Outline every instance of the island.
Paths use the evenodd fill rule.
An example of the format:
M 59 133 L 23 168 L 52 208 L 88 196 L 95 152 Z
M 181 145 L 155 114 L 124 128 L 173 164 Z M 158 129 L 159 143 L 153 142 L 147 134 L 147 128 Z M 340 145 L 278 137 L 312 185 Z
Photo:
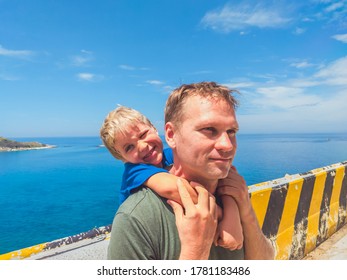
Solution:
M 41 149 L 52 148 L 56 146 L 45 144 L 44 144 L 37 142 L 20 142 L 12 140 L 7 139 L 3 137 L 0 137 L 0 152 L 22 151 L 27 150 Z

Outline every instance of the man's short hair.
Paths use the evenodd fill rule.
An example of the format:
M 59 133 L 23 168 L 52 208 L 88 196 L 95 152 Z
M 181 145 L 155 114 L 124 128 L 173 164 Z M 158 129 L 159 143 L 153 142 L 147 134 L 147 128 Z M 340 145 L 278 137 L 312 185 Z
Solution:
M 127 130 L 136 124 L 141 123 L 155 128 L 146 116 L 134 109 L 123 106 L 119 106 L 114 110 L 109 113 L 106 117 L 102 126 L 100 130 L 100 135 L 103 142 L 105 146 L 115 158 L 125 161 L 118 150 L 114 149 L 117 138 L 120 134 L 124 135 Z
M 170 122 L 178 126 L 183 120 L 183 106 L 185 102 L 189 96 L 199 96 L 207 99 L 224 100 L 231 108 L 235 110 L 238 106 L 238 102 L 233 95 L 233 93 L 238 93 L 238 91 L 230 89 L 228 87 L 220 85 L 214 82 L 199 82 L 201 83 L 185 84 L 182 85 L 171 93 L 166 103 L 165 114 L 165 123 Z

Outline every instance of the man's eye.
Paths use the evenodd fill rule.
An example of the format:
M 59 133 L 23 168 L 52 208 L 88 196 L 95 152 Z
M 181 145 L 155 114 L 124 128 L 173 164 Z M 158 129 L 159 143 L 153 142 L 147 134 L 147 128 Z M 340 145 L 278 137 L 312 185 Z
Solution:
M 232 137 L 236 135 L 237 131 L 238 130 L 232 129 L 227 131 L 228 135 Z
M 202 130 L 207 131 L 205 132 L 213 134 L 216 133 L 216 129 L 212 127 L 207 127 Z

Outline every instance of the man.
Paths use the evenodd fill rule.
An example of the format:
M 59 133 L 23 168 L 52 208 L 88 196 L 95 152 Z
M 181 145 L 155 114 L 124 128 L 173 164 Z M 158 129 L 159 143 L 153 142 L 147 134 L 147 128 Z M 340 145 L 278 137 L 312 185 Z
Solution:
M 129 197 L 120 207 L 114 219 L 108 254 L 109 259 L 266 259 L 273 259 L 274 252 L 270 242 L 262 233 L 251 205 L 245 181 L 237 172 L 235 168 L 231 168 L 236 149 L 236 134 L 238 127 L 235 112 L 237 103 L 229 89 L 212 82 L 205 82 L 197 84 L 184 85 L 173 91 L 166 104 L 165 117 L 165 127 L 166 141 L 173 151 L 174 163 L 170 173 L 183 178 L 192 183 L 198 195 L 198 203 L 194 205 L 184 185 L 188 183 L 184 180 L 178 182 L 178 188 L 182 201 L 183 207 L 173 201 L 168 202 L 147 188 L 143 188 Z M 217 208 L 214 196 L 217 190 L 218 180 L 222 178 L 217 193 L 233 196 L 239 208 L 241 222 L 243 227 L 244 245 L 243 249 L 231 251 L 213 244 L 217 223 Z

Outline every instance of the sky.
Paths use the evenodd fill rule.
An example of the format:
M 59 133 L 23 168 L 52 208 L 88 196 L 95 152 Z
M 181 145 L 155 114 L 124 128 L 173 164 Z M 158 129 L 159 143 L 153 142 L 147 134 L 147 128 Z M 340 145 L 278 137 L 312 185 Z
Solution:
M 99 136 L 99 130 L 106 115 L 119 104 L 137 109 L 148 117 L 162 134 L 164 125 L 164 108 L 166 100 L 171 91 L 182 84 L 204 81 L 214 81 L 238 90 L 240 104 L 237 113 L 241 133 L 324 133 L 347 132 L 347 0 L 282 0 L 270 1 L 144 0 L 0 0 L 0 137 L 18 137 Z

